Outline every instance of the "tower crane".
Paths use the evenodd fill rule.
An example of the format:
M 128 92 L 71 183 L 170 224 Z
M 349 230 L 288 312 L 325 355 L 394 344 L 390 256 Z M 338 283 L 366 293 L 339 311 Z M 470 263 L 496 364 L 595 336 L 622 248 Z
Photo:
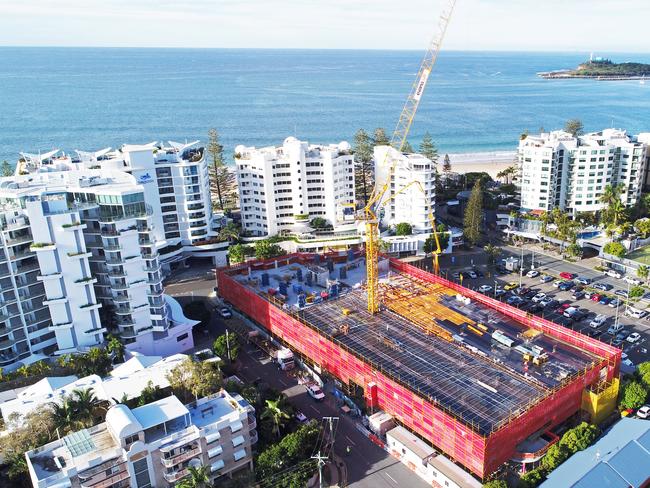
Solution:
M 405 144 L 422 96 L 426 87 L 430 73 L 436 61 L 452 15 L 457 0 L 448 0 L 445 8 L 439 18 L 437 33 L 432 40 L 421 63 L 418 74 L 403 108 L 397 125 L 393 133 L 390 144 L 394 148 L 401 152 Z M 378 285 L 379 224 L 375 209 L 390 185 L 390 176 L 394 171 L 397 160 L 394 161 L 389 171 L 387 180 L 378 190 L 376 184 L 375 189 L 363 210 L 366 229 L 366 261 L 367 281 L 368 311 L 373 314 L 379 310 Z M 429 217 L 433 226 L 432 230 L 435 237 L 437 248 L 434 252 L 434 272 L 438 271 L 438 255 L 441 251 L 432 211 L 430 209 Z M 424 191 L 420 184 L 420 189 Z

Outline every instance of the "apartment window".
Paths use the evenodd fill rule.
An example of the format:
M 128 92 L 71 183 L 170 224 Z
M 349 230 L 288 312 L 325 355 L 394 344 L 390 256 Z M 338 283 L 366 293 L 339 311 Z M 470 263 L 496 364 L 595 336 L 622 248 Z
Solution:
M 147 458 L 143 458 L 133 463 L 133 468 L 135 475 L 137 488 L 151 488 L 152 484 L 149 475 Z
M 189 334 L 187 333 L 183 333 L 185 334 L 182 334 L 176 338 L 177 342 L 181 342 L 189 337 Z
M 125 439 L 125 444 L 127 447 L 131 444 L 138 440 L 139 438 L 138 434 L 133 434 L 135 435 L 127 436 Z

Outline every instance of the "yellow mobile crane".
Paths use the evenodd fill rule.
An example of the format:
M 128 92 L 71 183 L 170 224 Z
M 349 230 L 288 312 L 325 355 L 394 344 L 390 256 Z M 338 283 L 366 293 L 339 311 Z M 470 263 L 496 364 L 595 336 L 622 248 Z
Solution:
M 428 48 L 420 67 L 417 77 L 401 113 L 397 126 L 392 136 L 390 145 L 399 151 L 403 149 L 431 71 L 436 61 L 457 0 L 449 0 L 440 17 L 438 33 L 434 37 Z M 387 180 L 378 191 L 374 191 L 363 210 L 366 228 L 366 257 L 367 279 L 368 311 L 373 314 L 379 310 L 378 285 L 379 222 L 374 209 L 390 186 L 390 176 L 394 171 L 397 160 L 390 167 Z M 432 231 L 435 237 L 437 248 L 434 252 L 434 271 L 438 273 L 438 255 L 441 251 L 432 211 L 430 207 L 429 218 L 432 224 Z M 399 194 L 412 184 L 417 184 L 424 194 L 424 190 L 419 182 L 412 182 L 401 189 Z

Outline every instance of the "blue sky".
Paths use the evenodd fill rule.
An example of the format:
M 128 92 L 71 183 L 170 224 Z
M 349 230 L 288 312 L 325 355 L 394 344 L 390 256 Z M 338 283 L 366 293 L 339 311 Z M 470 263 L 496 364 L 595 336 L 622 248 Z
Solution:
M 422 49 L 435 30 L 438 15 L 444 2 L 439 0 L 89 0 L 0 0 L 0 45 L 109 46 L 178 47 L 357 48 Z M 529 50 L 650 52 L 650 36 L 647 32 L 650 15 L 650 0 L 459 0 L 445 45 L 446 49 L 489 50 Z

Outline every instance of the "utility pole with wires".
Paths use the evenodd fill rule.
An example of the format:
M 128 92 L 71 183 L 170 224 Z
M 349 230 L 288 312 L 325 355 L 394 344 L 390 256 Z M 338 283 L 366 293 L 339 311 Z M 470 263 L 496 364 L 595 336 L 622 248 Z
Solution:
M 323 488 L 323 476 L 322 467 L 326 464 L 326 460 L 328 460 L 329 456 L 323 456 L 321 455 L 321 451 L 318 451 L 317 455 L 311 456 L 311 459 L 315 459 L 318 461 L 319 479 L 319 488 Z

